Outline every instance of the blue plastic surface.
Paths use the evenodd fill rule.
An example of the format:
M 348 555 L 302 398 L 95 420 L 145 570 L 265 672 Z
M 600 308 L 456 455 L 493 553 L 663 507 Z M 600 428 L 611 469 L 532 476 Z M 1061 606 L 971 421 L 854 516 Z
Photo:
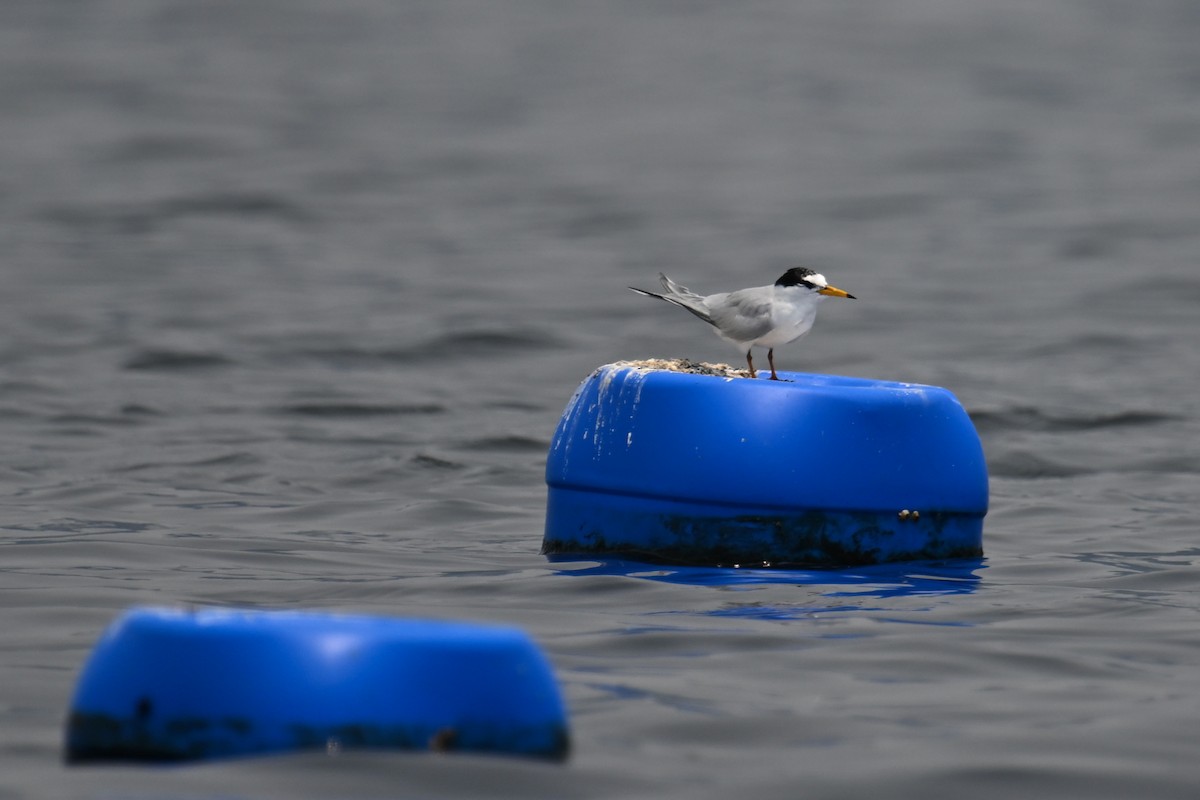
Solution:
M 965 410 L 950 392 L 939 387 L 827 375 L 779 373 L 786 381 L 754 380 L 606 364 L 584 380 L 568 404 L 549 450 L 546 475 L 549 492 L 543 553 L 586 556 L 611 555 L 672 564 L 836 567 L 897 561 L 979 557 L 982 553 L 982 524 L 988 501 L 987 468 L 979 438 Z
M 333 751 L 360 747 L 503 753 L 562 759 L 569 749 L 566 714 L 549 664 L 525 633 L 513 628 L 316 613 L 208 609 L 199 611 L 145 608 L 130 610 L 110 625 L 98 642 L 78 681 L 66 729 L 66 759 L 71 762 L 106 760 L 181 761 L 309 749 Z

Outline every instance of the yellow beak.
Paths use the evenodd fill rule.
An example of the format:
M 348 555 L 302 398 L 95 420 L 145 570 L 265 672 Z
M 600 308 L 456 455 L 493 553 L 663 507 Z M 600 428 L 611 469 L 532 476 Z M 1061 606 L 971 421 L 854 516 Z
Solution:
M 833 286 L 827 286 L 818 290 L 818 293 L 824 295 L 852 299 L 856 299 L 855 296 Z

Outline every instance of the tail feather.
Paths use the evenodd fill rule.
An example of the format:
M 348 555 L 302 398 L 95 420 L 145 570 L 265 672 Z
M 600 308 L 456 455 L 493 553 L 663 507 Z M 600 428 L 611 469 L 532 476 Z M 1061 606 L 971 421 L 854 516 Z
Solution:
M 660 272 L 658 277 L 662 286 L 668 295 L 674 296 L 681 299 L 685 299 L 696 301 L 701 301 L 703 297 L 693 292 L 689 289 L 674 281 L 665 274 Z
M 632 291 L 643 295 L 660 299 L 683 308 L 703 320 L 710 324 L 714 323 L 704 303 L 704 298 L 672 280 L 663 273 L 659 273 L 659 278 L 664 290 L 662 294 L 634 287 L 627 287 Z
M 635 287 L 629 286 L 628 289 L 636 293 L 646 296 L 665 300 L 669 300 L 664 295 Z

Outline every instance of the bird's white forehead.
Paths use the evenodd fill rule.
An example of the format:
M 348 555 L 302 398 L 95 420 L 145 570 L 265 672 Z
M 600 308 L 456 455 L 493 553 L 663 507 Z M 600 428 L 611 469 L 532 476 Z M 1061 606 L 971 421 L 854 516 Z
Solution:
M 806 278 L 812 283 L 821 287 L 825 287 L 828 286 L 828 282 L 824 275 L 819 273 L 812 273 Z

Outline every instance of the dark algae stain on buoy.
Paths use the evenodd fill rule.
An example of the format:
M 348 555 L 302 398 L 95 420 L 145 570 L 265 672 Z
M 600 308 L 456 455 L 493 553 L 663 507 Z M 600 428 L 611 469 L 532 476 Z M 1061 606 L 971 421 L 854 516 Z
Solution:
M 510 729 L 494 726 L 482 733 L 463 735 L 455 728 L 383 726 L 368 723 L 321 726 L 294 724 L 288 727 L 290 739 L 279 746 L 270 746 L 253 736 L 253 726 L 247 720 L 226 720 L 215 722 L 199 717 L 175 718 L 151 727 L 136 719 L 123 719 L 104 714 L 75 713 L 68 718 L 66 761 L 72 764 L 107 761 L 158 762 L 180 762 L 277 751 L 323 751 L 333 753 L 353 749 L 431 750 L 438 752 L 523 752 L 553 760 L 564 760 L 569 752 L 569 735 L 565 727 L 556 728 L 547 738 L 545 731 L 538 729 Z M 540 744 L 538 739 L 546 739 L 548 744 Z
M 247 720 L 229 719 L 216 721 L 194 716 L 176 717 L 152 723 L 150 714 L 142 714 L 143 707 L 140 703 L 132 717 L 123 718 L 113 714 L 76 712 L 68 716 L 65 760 L 71 764 L 104 761 L 174 762 L 226 756 L 255 750 L 253 727 Z
M 966 412 L 950 392 L 938 387 L 835 376 L 785 373 L 786 381 L 750 380 L 732 370 L 655 360 L 606 365 L 584 380 L 571 399 L 555 433 L 547 461 L 548 503 L 542 553 L 559 557 L 611 557 L 688 566 L 758 566 L 838 568 L 891 562 L 976 558 L 982 555 L 982 522 L 987 510 L 987 471 L 979 438 Z
M 663 532 L 642 541 L 612 539 L 595 530 L 575 539 L 545 539 L 541 553 L 548 555 L 602 556 L 684 566 L 770 566 L 782 568 L 832 568 L 870 565 L 888 561 L 931 561 L 982 556 L 981 545 L 946 540 L 941 533 L 951 516 L 943 514 L 929 514 L 927 528 L 915 532 L 920 540 L 909 549 L 892 550 L 887 559 L 881 558 L 881 543 L 890 542 L 897 533 L 881 524 L 886 515 L 858 514 L 835 515 L 821 512 L 811 512 L 797 516 L 746 515 L 716 518 L 664 514 L 652 522 Z

